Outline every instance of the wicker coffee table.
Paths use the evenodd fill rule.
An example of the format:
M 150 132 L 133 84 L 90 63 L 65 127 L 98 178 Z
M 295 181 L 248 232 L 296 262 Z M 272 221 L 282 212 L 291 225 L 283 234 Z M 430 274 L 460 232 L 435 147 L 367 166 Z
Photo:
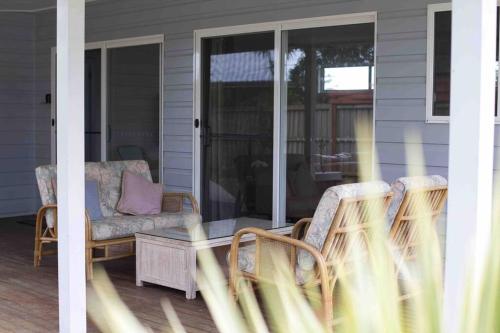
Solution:
M 153 230 L 136 234 L 136 276 L 137 286 L 143 286 L 144 282 L 152 283 L 185 291 L 187 299 L 195 299 L 197 288 L 195 280 L 197 267 L 197 250 L 230 245 L 234 234 L 239 230 L 246 227 L 255 227 L 267 230 L 276 234 L 285 235 L 290 234 L 293 226 L 289 224 L 281 227 L 273 227 L 272 221 L 252 218 L 242 217 L 243 218 L 230 219 L 204 223 L 188 230 L 184 227 L 176 227 Z M 242 241 L 252 241 L 254 237 L 244 237 Z

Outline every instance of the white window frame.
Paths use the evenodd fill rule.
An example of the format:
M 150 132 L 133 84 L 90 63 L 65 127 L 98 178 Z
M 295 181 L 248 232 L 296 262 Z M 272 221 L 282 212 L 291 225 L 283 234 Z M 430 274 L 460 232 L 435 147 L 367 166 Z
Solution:
M 163 85 L 164 79 L 164 52 L 165 38 L 163 34 L 128 38 L 109 40 L 105 41 L 91 42 L 85 44 L 85 50 L 101 50 L 101 161 L 107 161 L 107 119 L 108 115 L 107 104 L 108 97 L 107 86 L 108 73 L 107 66 L 108 62 L 107 60 L 108 50 L 125 47 L 156 44 L 160 44 L 159 67 L 159 85 L 160 89 L 159 94 L 159 172 L 159 182 L 163 184 L 163 128 L 164 114 L 163 110 L 164 106 L 164 89 Z M 56 165 L 56 125 L 52 126 L 52 120 L 56 120 L 56 47 L 51 47 L 51 94 L 52 98 L 51 109 L 51 163 Z
M 452 11 L 452 5 L 450 1 L 449 3 L 429 4 L 427 14 L 427 58 L 426 81 L 426 123 L 449 123 L 451 117 L 447 116 L 437 116 L 433 115 L 434 73 L 434 54 L 435 32 L 435 14 L 438 12 Z M 500 125 L 500 83 L 497 88 L 497 114 L 495 117 L 495 123 Z M 500 0 L 496 1 L 500 7 Z M 500 31 L 496 32 L 500 34 Z
M 201 40 L 205 38 L 264 32 L 274 32 L 274 73 L 280 73 L 274 76 L 274 88 L 273 155 L 273 210 L 272 214 L 273 226 L 279 226 L 285 224 L 286 206 L 286 189 L 283 174 L 286 163 L 286 126 L 280 126 L 286 123 L 286 112 L 282 112 L 282 91 L 286 89 L 286 82 L 282 76 L 282 59 L 285 51 L 282 45 L 282 32 L 292 30 L 370 23 L 374 23 L 374 62 L 376 62 L 377 48 L 377 12 L 364 12 L 358 13 L 288 20 L 242 25 L 194 30 L 194 69 L 193 78 L 194 82 L 193 91 L 193 119 L 201 119 Z M 193 173 L 192 177 L 193 191 L 196 199 L 201 203 L 201 144 L 200 140 L 201 126 L 197 128 L 193 127 Z M 375 138 L 376 84 L 373 90 L 373 110 L 372 133 Z M 375 140 L 373 140 L 372 153 L 375 154 Z M 371 167 L 374 171 L 374 158 Z M 376 66 L 375 64 L 374 76 L 376 77 Z

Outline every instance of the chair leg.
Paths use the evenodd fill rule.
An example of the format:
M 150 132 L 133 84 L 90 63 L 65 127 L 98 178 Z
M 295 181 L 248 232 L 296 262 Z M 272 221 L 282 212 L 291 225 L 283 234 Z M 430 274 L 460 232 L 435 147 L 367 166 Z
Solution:
M 33 263 L 35 268 L 37 268 L 38 267 L 39 259 L 38 260 L 39 252 L 38 250 L 39 246 L 39 240 L 36 236 L 35 238 L 34 253 L 34 259 Z
M 325 291 L 327 295 L 323 295 L 323 301 L 322 299 L 323 305 L 323 317 L 326 327 L 331 328 L 333 323 L 333 300 L 332 293 L 328 291 Z
M 39 268 L 40 266 L 42 254 L 42 250 L 43 244 L 38 237 L 37 239 L 35 239 L 34 259 L 34 266 L 35 268 Z
M 41 232 L 41 218 L 37 215 L 35 230 L 34 254 L 34 267 L 37 268 L 40 266 L 42 251 Z
M 93 249 L 91 248 L 87 248 L 86 251 L 86 272 L 87 280 L 92 280 L 93 278 Z

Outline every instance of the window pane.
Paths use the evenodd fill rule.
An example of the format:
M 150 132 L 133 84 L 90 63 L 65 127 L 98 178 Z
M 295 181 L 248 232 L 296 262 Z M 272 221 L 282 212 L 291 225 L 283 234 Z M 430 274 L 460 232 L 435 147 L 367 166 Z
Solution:
M 434 49 L 434 54 L 433 97 L 433 116 L 450 116 L 450 83 L 451 61 L 451 25 L 452 15 L 450 11 L 435 12 L 434 22 L 435 24 Z M 497 64 L 496 69 L 496 87 L 498 87 L 498 72 L 499 63 L 498 46 L 498 41 L 499 9 L 497 9 L 497 45 L 496 60 Z M 495 89 L 495 115 L 497 115 L 498 88 Z
M 268 219 L 272 219 L 273 187 L 273 154 L 274 32 L 252 34 L 202 39 L 201 88 L 202 109 L 201 134 L 201 152 L 202 212 L 204 222 L 245 216 Z
M 149 164 L 153 180 L 158 183 L 159 177 L 159 140 L 160 80 L 160 44 L 156 44 L 108 49 L 108 146 L 108 160 L 146 160 Z
M 444 12 L 435 12 L 435 28 L 434 51 L 434 76 L 433 99 L 433 116 L 449 116 L 450 88 L 451 48 L 451 11 L 446 11 Z
M 288 221 L 294 221 L 304 217 L 312 217 L 322 194 L 328 187 L 345 183 L 357 182 L 359 178 L 358 161 L 359 154 L 371 154 L 371 151 L 358 151 L 355 130 L 356 123 L 362 119 L 372 123 L 374 74 L 374 24 L 357 24 L 352 25 L 285 31 L 284 39 L 287 49 L 285 60 L 285 75 L 287 86 L 286 118 L 287 124 L 286 198 L 286 216 Z M 366 133 L 366 140 L 372 140 L 371 133 Z
M 89 50 L 85 51 L 85 104 L 85 162 L 94 162 L 101 161 L 101 52 L 100 48 L 95 50 Z

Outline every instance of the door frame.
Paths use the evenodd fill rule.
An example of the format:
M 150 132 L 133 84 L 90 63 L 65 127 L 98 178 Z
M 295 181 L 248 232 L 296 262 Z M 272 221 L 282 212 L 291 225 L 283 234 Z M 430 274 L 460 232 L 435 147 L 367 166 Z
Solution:
M 159 120 L 159 150 L 158 154 L 159 168 L 159 182 L 163 183 L 163 127 L 164 90 L 163 86 L 164 82 L 164 58 L 165 36 L 162 34 L 154 35 L 101 41 L 85 43 L 85 51 L 101 49 L 101 161 L 107 161 L 107 145 L 108 129 L 107 124 L 108 110 L 107 106 L 108 96 L 107 86 L 108 70 L 107 51 L 110 49 L 144 45 L 159 44 Z M 51 164 L 56 164 L 56 77 L 56 47 L 51 47 L 51 94 L 52 98 L 51 109 Z
M 194 48 L 193 63 L 194 69 L 193 78 L 194 82 L 193 89 L 193 120 L 201 120 L 201 76 L 201 40 L 205 38 L 264 32 L 274 32 L 274 73 L 279 73 L 274 76 L 273 159 L 273 195 L 272 212 L 273 226 L 285 225 L 286 217 L 286 180 L 283 176 L 286 169 L 286 140 L 287 136 L 286 127 L 280 124 L 286 124 L 286 112 L 282 112 L 281 108 L 283 96 L 282 91 L 286 91 L 286 82 L 282 76 L 282 61 L 285 49 L 282 45 L 282 32 L 292 30 L 369 23 L 374 23 L 374 75 L 376 79 L 377 33 L 377 12 L 356 13 L 277 21 L 194 30 Z M 193 125 L 193 171 L 192 176 L 193 192 L 197 200 L 201 203 L 201 166 L 201 125 L 197 128 Z M 376 83 L 373 90 L 372 143 L 372 174 L 375 175 L 375 125 L 376 103 Z

